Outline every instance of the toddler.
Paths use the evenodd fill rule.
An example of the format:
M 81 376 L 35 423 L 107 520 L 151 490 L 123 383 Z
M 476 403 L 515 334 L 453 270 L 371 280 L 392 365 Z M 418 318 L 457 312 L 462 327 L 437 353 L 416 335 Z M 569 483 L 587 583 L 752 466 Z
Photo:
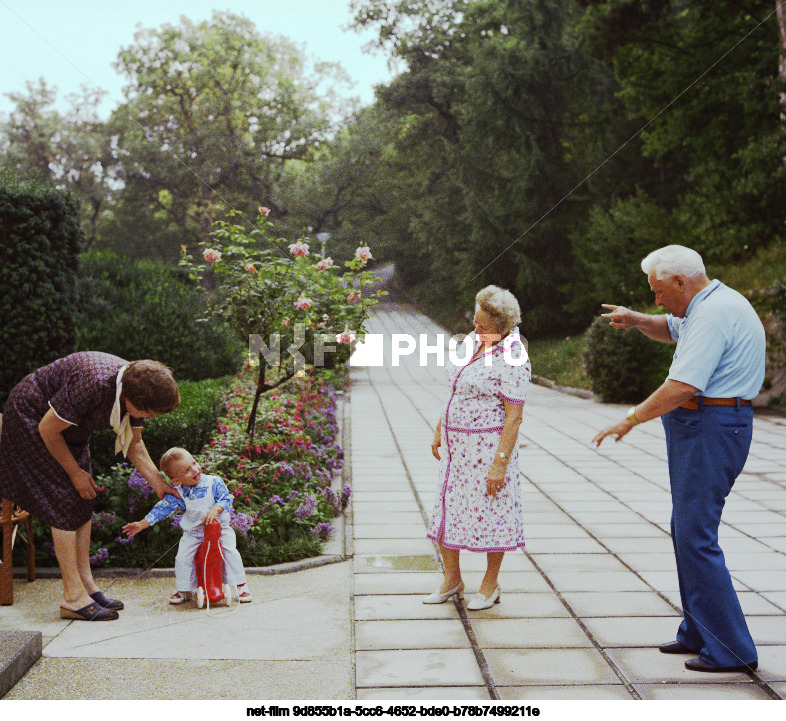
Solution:
M 221 542 L 225 563 L 223 582 L 230 582 L 237 585 L 238 600 L 242 603 L 250 602 L 252 597 L 246 586 L 245 573 L 241 557 L 236 548 L 236 535 L 229 525 L 229 512 L 233 499 L 221 477 L 203 475 L 200 466 L 186 449 L 174 447 L 165 452 L 160 461 L 160 468 L 170 479 L 182 497 L 182 500 L 168 493 L 142 520 L 126 524 L 122 530 L 130 537 L 166 518 L 176 511 L 183 511 L 180 527 L 183 532 L 175 562 L 175 576 L 176 590 L 168 599 L 170 604 L 179 604 L 188 599 L 191 591 L 197 587 L 194 559 L 204 537 L 204 523 L 217 518 L 221 526 Z

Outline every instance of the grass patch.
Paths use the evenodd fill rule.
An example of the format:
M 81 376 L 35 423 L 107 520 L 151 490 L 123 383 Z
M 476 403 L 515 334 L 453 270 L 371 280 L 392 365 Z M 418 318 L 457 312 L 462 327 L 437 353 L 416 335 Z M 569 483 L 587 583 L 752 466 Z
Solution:
M 786 275 L 786 243 L 780 244 L 776 243 L 766 248 L 759 249 L 755 255 L 735 264 L 715 265 L 707 265 L 707 272 L 710 278 L 718 278 L 725 284 L 743 294 L 750 291 L 768 288 L 775 282 L 783 279 Z
M 559 385 L 590 390 L 590 382 L 582 358 L 582 351 L 584 347 L 584 334 L 565 337 L 531 340 L 528 344 L 528 351 L 532 365 L 533 374 L 547 378 L 555 382 Z

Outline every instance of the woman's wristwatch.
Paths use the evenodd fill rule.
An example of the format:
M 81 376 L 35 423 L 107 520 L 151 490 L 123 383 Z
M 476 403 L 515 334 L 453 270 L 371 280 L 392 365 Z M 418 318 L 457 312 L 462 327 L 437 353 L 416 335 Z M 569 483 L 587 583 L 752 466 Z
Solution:
M 631 421 L 634 426 L 639 424 L 640 422 L 636 416 L 635 412 L 636 410 L 636 406 L 630 407 L 627 417 L 627 419 Z
M 501 451 L 499 451 L 496 455 L 496 459 L 506 460 L 510 459 L 508 455 Z

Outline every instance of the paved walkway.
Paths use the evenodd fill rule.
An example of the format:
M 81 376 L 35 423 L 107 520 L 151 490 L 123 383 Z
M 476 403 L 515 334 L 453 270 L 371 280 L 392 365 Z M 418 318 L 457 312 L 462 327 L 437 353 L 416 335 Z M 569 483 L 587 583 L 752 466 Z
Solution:
M 14 607 L 0 607 L 0 630 L 36 630 L 44 633 L 43 657 L 7 695 L 7 699 L 456 699 L 771 699 L 786 695 L 786 419 L 757 417 L 750 460 L 727 504 L 722 532 L 724 550 L 761 657 L 758 672 L 706 676 L 684 670 L 683 657 L 662 656 L 652 647 L 673 638 L 681 612 L 668 526 L 670 508 L 663 433 L 656 421 L 633 430 L 622 443 L 592 448 L 590 438 L 624 411 L 532 385 L 520 435 L 527 551 L 507 554 L 501 571 L 502 603 L 476 614 L 452 603 L 425 607 L 419 598 L 435 588 L 441 577 L 437 550 L 424 536 L 436 485 L 437 466 L 429 447 L 447 388 L 439 367 L 421 367 L 412 355 L 397 366 L 352 369 L 348 474 L 354 489 L 347 561 L 284 575 L 249 575 L 254 602 L 229 611 L 220 607 L 209 615 L 191 605 L 172 607 L 164 601 L 172 586 L 171 578 L 106 578 L 99 584 L 128 603 L 119 622 L 88 624 L 56 618 L 60 581 L 16 582 Z M 409 306 L 382 305 L 371 332 L 438 333 L 442 330 Z M 467 592 L 475 592 L 484 571 L 484 555 L 463 553 Z M 228 682 L 216 688 L 216 677 Z
M 357 699 L 463 699 L 773 699 L 786 693 L 786 419 L 756 417 L 752 454 L 727 504 L 721 534 L 723 548 L 761 657 L 757 673 L 700 674 L 683 668 L 685 657 L 661 655 L 654 646 L 674 638 L 681 610 L 669 528 L 670 502 L 662 425 L 654 421 L 634 430 L 619 444 L 608 442 L 596 450 L 589 441 L 598 430 L 626 413 L 621 406 L 600 404 L 532 385 L 520 434 L 527 550 L 506 555 L 501 572 L 502 602 L 486 612 L 465 611 L 464 604 L 422 605 L 420 596 L 433 590 L 440 582 L 439 553 L 424 535 L 436 487 L 437 465 L 429 447 L 448 389 L 433 355 L 425 368 L 415 354 L 401 358 L 401 366 L 354 368 L 351 396 L 351 456 L 354 540 L 353 583 Z M 386 304 L 368 329 L 374 333 L 430 334 L 430 343 L 441 329 L 409 306 Z M 475 593 L 484 572 L 485 554 L 461 553 L 468 594 Z

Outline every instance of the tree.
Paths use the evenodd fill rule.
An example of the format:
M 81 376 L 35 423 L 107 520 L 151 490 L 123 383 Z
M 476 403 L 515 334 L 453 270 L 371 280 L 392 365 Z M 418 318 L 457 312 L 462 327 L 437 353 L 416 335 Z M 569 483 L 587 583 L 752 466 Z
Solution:
M 583 25 L 596 57 L 612 62 L 621 87 L 620 95 L 632 116 L 649 122 L 642 136 L 642 152 L 658 166 L 668 194 L 660 199 L 685 232 L 680 241 L 697 249 L 710 261 L 729 261 L 774 241 L 781 233 L 786 216 L 782 199 L 782 159 L 786 153 L 785 136 L 780 118 L 782 85 L 778 81 L 779 42 L 776 19 L 770 0 L 720 0 L 710 3 L 663 0 L 645 3 L 638 0 L 582 0 L 588 9 Z
M 116 162 L 105 125 L 98 117 L 97 109 L 106 92 L 83 86 L 81 94 L 68 95 L 69 107 L 64 115 L 51 108 L 57 98 L 57 90 L 42 79 L 37 84 L 27 83 L 27 93 L 8 93 L 8 97 L 16 104 L 7 122 L 0 129 L 0 155 L 3 165 L 14 169 L 20 179 L 37 177 L 53 187 L 71 191 L 80 202 L 80 218 L 87 250 L 101 240 L 103 216 L 109 211 L 117 187 Z
M 355 4 L 357 23 L 378 27 L 379 43 L 404 60 L 408 69 L 377 94 L 384 109 L 398 118 L 399 128 L 391 143 L 408 195 L 398 196 L 409 219 L 407 245 L 425 249 L 428 258 L 417 269 L 427 268 L 427 285 L 468 306 L 479 286 L 493 282 L 507 287 L 519 296 L 525 309 L 524 327 L 530 335 L 562 332 L 576 323 L 562 308 L 567 302 L 575 268 L 571 251 L 571 235 L 584 223 L 592 194 L 584 187 L 580 193 L 571 192 L 600 161 L 606 132 L 593 107 L 598 98 L 614 98 L 609 70 L 585 55 L 573 30 L 578 7 L 557 0 L 432 2 L 428 0 L 386 3 L 375 1 Z
M 278 217 L 286 212 L 274 190 L 288 161 L 302 158 L 328 138 L 337 110 L 329 88 L 318 94 L 316 89 L 324 79 L 340 82 L 344 79 L 335 67 L 318 67 L 323 76 L 318 81 L 305 76 L 303 53 L 287 39 L 262 36 L 246 18 L 227 12 L 215 12 L 210 22 L 195 24 L 183 17 L 179 26 L 165 25 L 158 29 L 140 30 L 135 37 L 135 45 L 121 50 L 116 66 L 130 81 L 124 90 L 126 101 L 115 113 L 110 124 L 117 135 L 124 187 L 122 197 L 125 207 L 117 223 L 118 243 L 129 238 L 128 224 L 137 232 L 141 222 L 158 242 L 147 251 L 172 257 L 181 244 L 193 245 L 208 238 L 214 216 L 233 207 L 252 218 L 259 202 L 273 209 Z
M 217 222 L 209 240 L 202 244 L 203 263 L 196 263 L 184 248 L 181 263 L 195 280 L 202 280 L 208 271 L 214 272 L 217 283 L 210 300 L 209 315 L 224 322 L 260 361 L 256 391 L 246 430 L 253 437 L 258 404 L 262 395 L 285 382 L 309 366 L 320 367 L 348 360 L 351 342 L 364 336 L 363 326 L 370 308 L 384 292 L 378 291 L 372 293 L 368 287 L 374 283 L 374 276 L 363 269 L 371 256 L 368 246 L 357 248 L 354 257 L 343 264 L 347 269 L 340 277 L 332 258 L 321 258 L 316 264 L 309 260 L 310 248 L 308 239 L 304 238 L 290 245 L 287 252 L 282 241 L 271 236 L 272 223 L 266 221 L 268 208 L 263 208 L 253 229 L 225 221 Z M 230 219 L 238 214 L 230 211 Z

